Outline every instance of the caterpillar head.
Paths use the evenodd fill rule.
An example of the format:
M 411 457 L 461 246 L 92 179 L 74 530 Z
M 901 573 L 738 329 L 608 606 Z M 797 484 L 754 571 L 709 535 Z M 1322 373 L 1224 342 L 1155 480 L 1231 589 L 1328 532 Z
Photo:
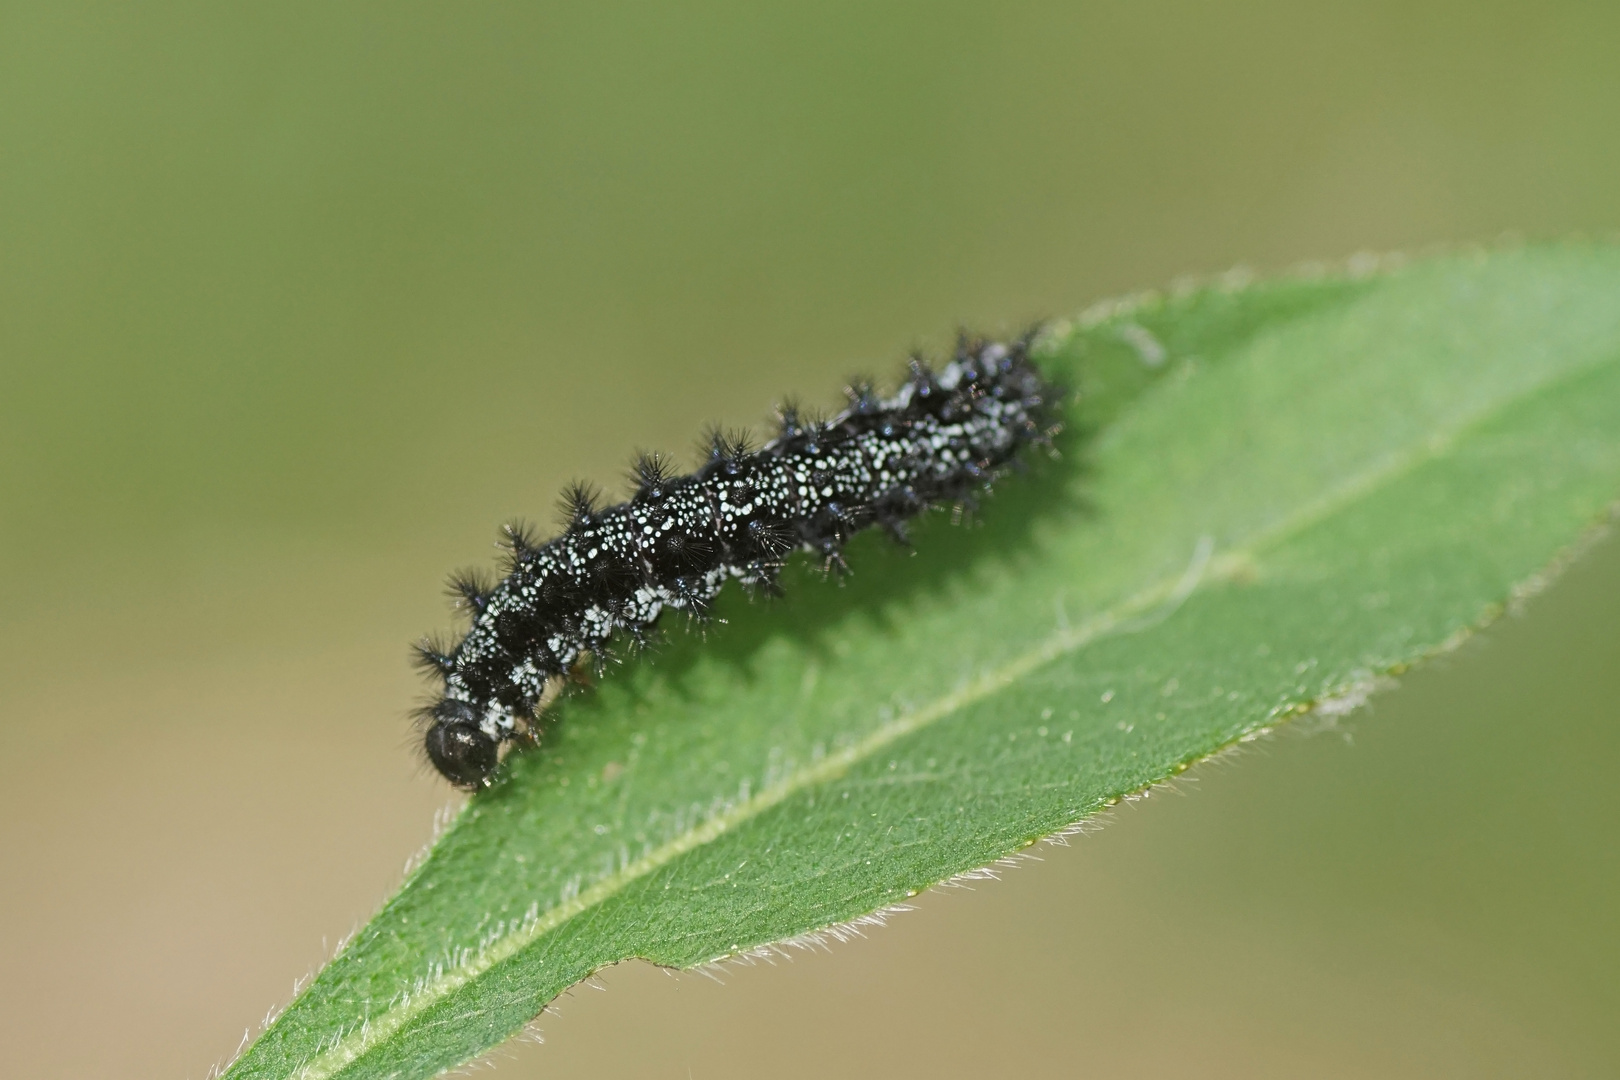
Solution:
M 435 768 L 453 784 L 468 789 L 487 786 L 499 762 L 498 742 L 480 728 L 474 707 L 465 701 L 443 698 L 427 711 L 432 720 L 425 734 L 425 752 Z

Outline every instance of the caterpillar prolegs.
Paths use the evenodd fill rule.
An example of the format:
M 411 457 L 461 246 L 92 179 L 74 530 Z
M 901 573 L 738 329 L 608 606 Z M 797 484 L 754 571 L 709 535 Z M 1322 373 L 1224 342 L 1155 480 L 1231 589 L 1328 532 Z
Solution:
M 741 436 L 715 432 L 704 463 L 692 473 L 678 476 L 663 455 L 641 454 L 633 464 L 636 493 L 626 502 L 600 509 L 590 489 L 576 484 L 563 495 L 567 526 L 562 534 L 542 544 L 521 527 L 506 527 L 506 576 L 493 586 L 473 573 L 452 578 L 451 589 L 472 616 L 472 626 L 452 648 L 425 642 L 417 648 L 419 663 L 443 680 L 442 694 L 422 711 L 427 757 L 450 782 L 471 789 L 488 783 L 497 766 L 501 744 L 527 731 L 550 681 L 566 676 L 586 652 L 604 658 L 618 639 L 645 645 L 660 615 L 671 607 L 701 619 L 728 578 L 772 594 L 786 557 L 799 548 L 820 556 L 830 570 L 843 571 L 842 548 L 854 533 L 876 524 L 904 543 L 907 522 L 933 505 L 962 502 L 1005 471 L 1030 444 L 1049 444 L 1058 427 L 1058 393 L 1030 361 L 1030 336 L 1006 343 L 963 338 L 950 362 L 936 371 L 917 359 L 893 396 L 879 397 L 865 381 L 847 387 L 848 407 L 829 419 L 812 421 L 783 405 L 777 436 L 756 450 Z

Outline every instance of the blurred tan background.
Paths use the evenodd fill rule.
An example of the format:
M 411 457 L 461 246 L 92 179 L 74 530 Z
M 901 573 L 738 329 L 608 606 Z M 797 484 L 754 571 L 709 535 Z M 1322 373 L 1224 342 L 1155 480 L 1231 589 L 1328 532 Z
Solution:
M 453 566 L 488 564 L 495 524 L 519 514 L 542 519 L 568 477 L 613 481 L 633 446 L 685 449 L 703 421 L 756 422 L 785 390 L 824 400 L 850 370 L 890 371 L 905 347 L 941 343 L 958 323 L 999 331 L 1178 275 L 1519 234 L 1609 233 L 1620 221 L 1620 7 L 1593 3 L 1135 3 L 725 5 L 0 3 L 0 952 L 0 1076 L 200 1077 L 385 897 L 451 795 L 415 765 L 405 714 L 419 691 L 404 646 L 448 621 L 438 584 Z M 1533 607 L 1332 732 L 1285 735 L 1120 814 L 1108 829 L 973 891 L 938 891 L 869 940 L 712 980 L 626 964 L 564 998 L 539 1026 L 548 1041 L 499 1054 L 497 1076 L 1610 1076 L 1620 1073 L 1620 799 L 1606 769 L 1620 752 L 1620 543 L 1608 542 Z

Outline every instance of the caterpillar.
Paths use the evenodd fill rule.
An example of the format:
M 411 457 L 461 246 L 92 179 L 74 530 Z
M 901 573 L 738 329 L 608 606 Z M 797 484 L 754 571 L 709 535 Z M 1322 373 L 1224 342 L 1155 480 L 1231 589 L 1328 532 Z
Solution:
M 626 502 L 601 509 L 594 489 L 576 482 L 563 493 L 564 533 L 543 543 L 520 524 L 504 527 L 505 575 L 497 584 L 474 572 L 452 576 L 450 587 L 458 606 L 471 613 L 471 627 L 452 648 L 426 639 L 416 647 L 416 662 L 443 683 L 437 698 L 418 711 L 428 760 L 451 784 L 470 789 L 490 784 L 504 743 L 530 732 L 549 683 L 567 676 L 586 653 L 600 665 L 616 642 L 647 646 L 662 611 L 676 608 L 701 622 L 727 579 L 774 596 L 786 557 L 801 548 L 821 557 L 827 572 L 845 572 L 842 548 L 853 534 L 874 524 L 907 544 L 907 522 L 933 505 L 968 502 L 1011 466 L 1028 445 L 1052 446 L 1060 394 L 1029 359 L 1033 332 L 1008 343 L 962 337 L 951 360 L 937 371 L 915 356 L 898 391 L 883 399 L 865 379 L 845 387 L 849 405 L 830 419 L 810 419 L 790 403 L 779 406 L 777 436 L 756 449 L 745 435 L 714 430 L 706 442 L 704 463 L 691 474 L 678 475 L 664 454 L 640 453 L 630 468 L 635 494 Z

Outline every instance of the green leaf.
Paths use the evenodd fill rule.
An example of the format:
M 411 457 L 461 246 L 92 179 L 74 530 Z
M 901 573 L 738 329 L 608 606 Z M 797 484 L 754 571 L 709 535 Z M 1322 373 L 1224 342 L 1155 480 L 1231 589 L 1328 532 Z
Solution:
M 228 1071 L 227 1077 L 426 1077 L 478 1055 L 523 1027 L 555 995 L 599 967 L 631 956 L 688 967 L 861 918 L 954 875 L 985 866 L 1309 708 L 1350 708 L 1382 680 L 1487 621 L 1605 515 L 1620 486 L 1620 248 L 1568 245 L 1453 257 L 1357 275 L 1213 285 L 1119 302 L 1049 330 L 1042 363 L 1082 391 L 1061 460 L 1005 482 L 971 529 L 934 519 L 911 557 L 870 536 L 852 546 L 853 580 L 841 588 L 800 567 L 782 603 L 753 605 L 729 595 L 707 638 L 686 634 L 558 708 L 541 748 L 511 758 L 501 783 L 472 799 L 403 888 Z

